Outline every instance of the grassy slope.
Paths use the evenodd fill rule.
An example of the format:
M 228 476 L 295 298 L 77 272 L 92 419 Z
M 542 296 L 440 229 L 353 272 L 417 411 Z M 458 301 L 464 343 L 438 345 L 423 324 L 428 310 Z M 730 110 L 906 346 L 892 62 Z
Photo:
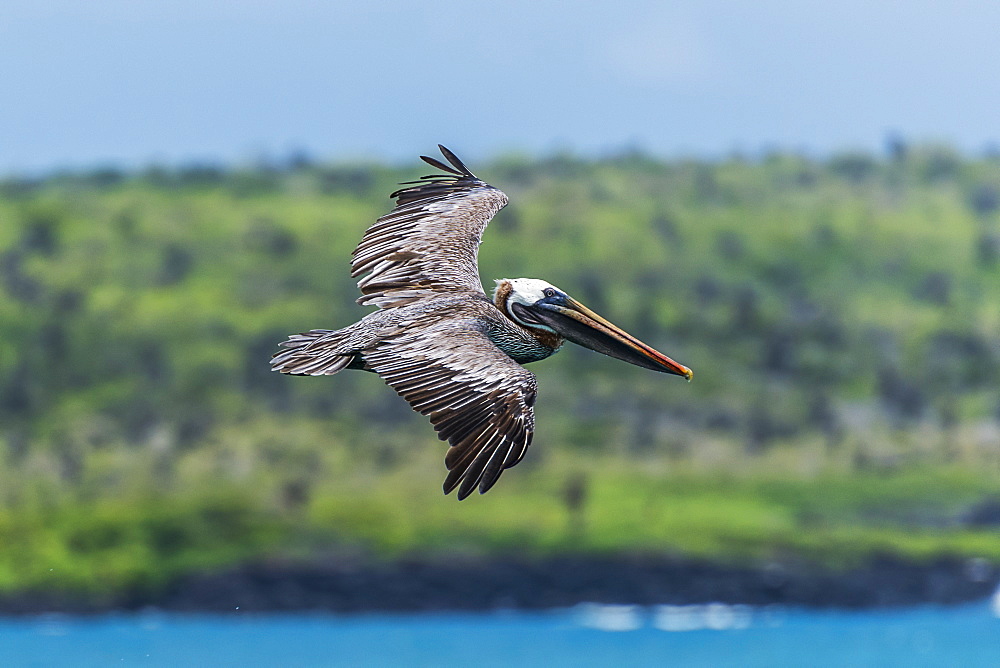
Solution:
M 263 172 L 96 175 L 4 184 L 0 209 L 0 308 L 0 435 L 7 444 L 0 473 L 0 588 L 69 587 L 98 591 L 129 585 L 154 586 L 177 573 L 273 554 L 303 557 L 359 546 L 388 557 L 414 551 L 666 550 L 731 560 L 802 555 L 839 566 L 877 550 L 923 557 L 946 552 L 1000 559 L 1000 539 L 956 521 L 970 504 L 997 493 L 1000 339 L 997 222 L 1000 164 L 925 149 L 891 164 L 849 155 L 823 164 L 781 155 L 759 163 L 660 163 L 633 155 L 594 164 L 561 157 L 539 162 L 503 160 L 477 170 L 509 193 L 513 202 L 490 227 L 480 258 L 484 278 L 521 275 L 546 277 L 697 371 L 690 386 L 572 349 L 534 368 L 540 382 L 538 446 L 490 495 L 460 504 L 440 496 L 442 447 L 427 426 L 373 376 L 346 373 L 334 379 L 281 378 L 265 367 L 274 344 L 290 331 L 347 323 L 359 316 L 346 259 L 365 227 L 388 206 L 384 194 L 414 173 L 362 166 Z M 570 480 L 586 480 L 583 510 L 571 511 L 565 498 Z
M 996 480 L 961 470 L 911 471 L 904 474 L 848 476 L 824 474 L 806 479 L 764 472 L 724 476 L 687 472 L 664 473 L 654 465 L 641 467 L 605 457 L 582 468 L 576 463 L 552 463 L 511 479 L 495 493 L 460 504 L 442 498 L 425 464 L 415 464 L 387 474 L 365 471 L 320 494 L 307 506 L 290 510 L 235 484 L 163 498 L 141 494 L 131 498 L 0 515 L 0 592 L 31 588 L 83 591 L 94 595 L 123 588 L 156 588 L 179 574 L 263 558 L 310 559 L 360 549 L 374 558 L 391 558 L 414 553 L 475 556 L 497 552 L 523 555 L 573 552 L 664 552 L 734 563 L 756 563 L 794 558 L 843 569 L 872 554 L 899 554 L 919 561 L 947 554 L 1000 561 L 1000 539 L 993 530 L 964 528 L 957 521 L 964 505 L 996 490 Z M 563 499 L 566 482 L 584 475 L 587 498 L 579 510 L 570 510 Z

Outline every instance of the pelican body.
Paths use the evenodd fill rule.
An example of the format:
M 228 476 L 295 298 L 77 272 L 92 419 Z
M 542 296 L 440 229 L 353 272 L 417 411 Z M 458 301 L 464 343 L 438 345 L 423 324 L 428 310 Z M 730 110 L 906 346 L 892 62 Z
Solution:
M 482 234 L 491 218 L 509 201 L 504 193 L 477 178 L 450 150 L 438 145 L 450 166 L 424 155 L 421 159 L 445 173 L 426 176 L 391 194 L 397 206 L 368 229 L 352 255 L 352 277 L 361 276 L 359 304 L 379 307 L 356 323 L 339 330 L 320 329 L 290 336 L 271 360 L 272 370 L 299 375 L 330 375 L 349 368 L 375 372 L 418 412 L 429 417 L 440 438 L 451 444 L 445 460 L 449 472 L 444 483 L 445 495 L 458 488 L 458 499 L 464 499 L 477 488 L 483 494 L 495 484 L 502 472 L 518 463 L 526 453 L 534 432 L 535 376 L 521 365 L 547 358 L 568 341 L 648 369 L 691 378 L 692 371 L 625 332 L 548 282 L 532 278 L 500 279 L 490 299 L 479 280 L 477 256 Z

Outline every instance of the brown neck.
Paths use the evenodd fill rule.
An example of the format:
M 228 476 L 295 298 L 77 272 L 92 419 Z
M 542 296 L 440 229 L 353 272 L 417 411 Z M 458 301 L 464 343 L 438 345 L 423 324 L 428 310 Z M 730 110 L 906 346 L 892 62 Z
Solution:
M 547 330 L 532 328 L 524 328 L 543 345 L 553 350 L 558 350 L 561 346 L 563 342 L 563 338 L 559 335 L 553 332 Z
M 494 302 L 497 308 L 509 319 L 539 341 L 543 345 L 554 350 L 559 349 L 563 342 L 563 338 L 559 335 L 548 330 L 525 326 L 513 319 L 508 309 L 508 299 L 513 291 L 513 287 L 509 281 L 504 280 L 499 282 L 494 294 Z
M 494 304 L 501 312 L 510 317 L 507 311 L 507 301 L 510 295 L 513 291 L 513 287 L 509 281 L 503 280 L 498 283 L 494 293 Z

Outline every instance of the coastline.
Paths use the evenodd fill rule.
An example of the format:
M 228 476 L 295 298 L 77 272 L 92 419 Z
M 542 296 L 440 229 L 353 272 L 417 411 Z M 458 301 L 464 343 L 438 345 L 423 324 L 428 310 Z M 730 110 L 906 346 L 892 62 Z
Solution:
M 154 608 L 167 611 L 197 613 L 324 611 L 338 613 L 485 611 L 504 609 L 534 610 L 567 607 L 587 602 L 638 605 L 719 603 L 853 609 L 958 604 L 988 598 L 998 587 L 1000 567 L 978 559 L 944 557 L 924 562 L 907 561 L 891 555 L 874 556 L 855 568 L 837 570 L 801 562 L 737 566 L 703 560 L 660 555 L 566 556 L 539 558 L 412 558 L 380 563 L 356 558 L 304 563 L 266 562 L 182 577 L 159 592 L 134 591 L 99 596 L 53 592 L 22 592 L 0 596 L 0 615 L 26 615 L 58 612 L 86 614 Z

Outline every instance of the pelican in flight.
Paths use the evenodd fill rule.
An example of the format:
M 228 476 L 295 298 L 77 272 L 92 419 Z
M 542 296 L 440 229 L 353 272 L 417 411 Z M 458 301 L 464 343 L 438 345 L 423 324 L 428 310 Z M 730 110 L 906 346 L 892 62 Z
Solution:
M 361 305 L 379 308 L 342 330 L 316 330 L 290 336 L 271 360 L 272 370 L 299 375 L 332 375 L 346 368 L 374 371 L 416 411 L 429 417 L 440 438 L 450 443 L 445 462 L 449 472 L 443 486 L 446 495 L 457 487 L 459 500 L 464 499 L 477 488 L 483 494 L 495 484 L 503 471 L 521 462 L 533 438 L 536 377 L 520 365 L 541 360 L 557 352 L 566 340 L 644 368 L 692 379 L 692 371 L 620 329 L 555 286 L 535 278 L 499 279 L 491 300 L 481 285 L 476 257 L 483 232 L 492 217 L 509 202 L 505 194 L 476 177 L 451 150 L 438 145 L 450 165 L 423 155 L 420 159 L 445 173 L 426 176 L 391 194 L 397 206 L 368 229 L 352 255 L 352 277 L 364 276 L 358 283 Z

